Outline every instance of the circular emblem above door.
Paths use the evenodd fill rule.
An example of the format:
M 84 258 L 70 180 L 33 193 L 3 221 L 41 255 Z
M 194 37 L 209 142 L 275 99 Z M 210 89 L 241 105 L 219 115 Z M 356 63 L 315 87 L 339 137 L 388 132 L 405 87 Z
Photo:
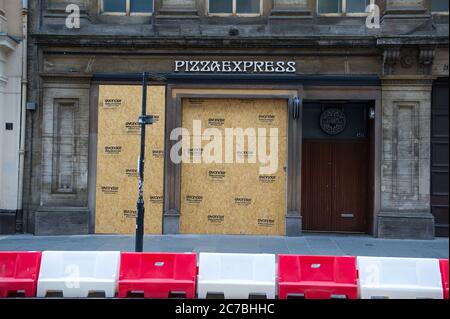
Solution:
M 322 112 L 320 119 L 320 126 L 322 130 L 326 133 L 330 135 L 335 135 L 339 134 L 345 130 L 346 126 L 346 121 L 347 121 L 345 113 L 341 110 L 336 108 L 329 108 Z

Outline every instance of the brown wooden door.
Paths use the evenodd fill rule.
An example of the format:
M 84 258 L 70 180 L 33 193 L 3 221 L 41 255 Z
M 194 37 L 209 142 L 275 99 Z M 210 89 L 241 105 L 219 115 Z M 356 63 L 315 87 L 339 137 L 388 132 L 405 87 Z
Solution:
M 437 82 L 433 90 L 432 116 L 431 149 L 431 211 L 435 218 L 435 230 L 436 236 L 449 237 L 449 99 L 449 94 L 448 81 Z
M 347 141 L 339 140 L 328 141 L 324 140 L 304 140 L 303 145 L 302 180 L 302 211 L 304 230 L 309 231 L 354 232 L 367 232 L 368 210 L 368 144 L 366 140 L 351 140 Z
M 327 142 L 317 141 L 305 142 L 303 144 L 303 159 L 302 163 L 303 167 L 302 176 L 302 189 L 304 189 L 302 196 L 303 226 L 304 230 L 316 230 L 331 231 L 333 227 L 332 204 L 332 178 L 333 174 L 332 159 L 332 144 Z
M 333 201 L 333 215 L 334 221 L 333 230 L 347 232 L 364 232 L 367 230 L 368 178 L 367 141 L 353 141 L 343 142 L 333 142 L 333 187 L 332 191 Z

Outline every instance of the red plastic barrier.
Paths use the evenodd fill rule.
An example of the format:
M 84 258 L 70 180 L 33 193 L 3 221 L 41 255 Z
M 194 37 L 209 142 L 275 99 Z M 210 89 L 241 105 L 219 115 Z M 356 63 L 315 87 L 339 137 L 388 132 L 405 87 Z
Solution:
M 118 287 L 119 293 L 119 298 L 126 298 L 129 293 L 143 293 L 144 298 L 168 298 L 172 295 L 182 295 L 189 299 L 195 298 L 196 288 L 197 264 L 196 254 L 192 253 L 182 254 L 160 253 L 121 253 L 121 261 Z
M 338 298 L 357 299 L 358 295 L 356 257 L 309 256 L 279 255 L 278 259 L 279 293 L 279 298 L 284 299 L 298 297 L 309 299 L 325 299 Z
M 444 299 L 449 299 L 449 260 L 447 259 L 441 259 L 440 262 L 440 268 L 442 279 L 442 283 L 444 291 Z
M 41 256 L 41 252 L 0 252 L 0 298 L 6 298 L 12 295 L 10 294 L 23 293 L 27 297 L 35 297 L 36 295 L 37 283 L 39 275 Z

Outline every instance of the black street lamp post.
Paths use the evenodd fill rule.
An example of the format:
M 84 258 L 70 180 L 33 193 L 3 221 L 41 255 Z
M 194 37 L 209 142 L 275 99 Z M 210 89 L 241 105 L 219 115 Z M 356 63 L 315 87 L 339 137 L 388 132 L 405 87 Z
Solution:
M 136 227 L 136 231 L 135 252 L 143 252 L 144 222 L 145 209 L 143 193 L 144 191 L 144 174 L 145 162 L 146 130 L 146 126 L 154 123 L 154 117 L 151 115 L 147 115 L 147 87 L 149 74 L 145 72 L 143 73 L 142 90 L 143 88 L 142 100 L 142 113 L 137 122 L 141 125 L 141 135 L 140 154 L 138 167 L 139 179 L 139 188 L 137 204 Z

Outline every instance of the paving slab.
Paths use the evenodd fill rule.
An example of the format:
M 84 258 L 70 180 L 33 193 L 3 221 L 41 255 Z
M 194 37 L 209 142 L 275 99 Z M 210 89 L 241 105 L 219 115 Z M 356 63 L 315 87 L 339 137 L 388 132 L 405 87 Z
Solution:
M 197 252 L 249 253 L 295 254 L 310 255 L 337 255 L 403 257 L 428 258 L 449 258 L 449 238 L 437 238 L 433 240 L 397 240 L 376 238 L 366 235 L 306 234 L 300 237 L 235 236 L 215 235 L 149 235 L 144 237 L 144 250 L 155 252 Z M 94 235 L 72 236 L 43 236 L 21 235 L 0 236 L 0 251 L 60 250 L 101 251 L 134 251 L 135 238 L 131 235 Z

